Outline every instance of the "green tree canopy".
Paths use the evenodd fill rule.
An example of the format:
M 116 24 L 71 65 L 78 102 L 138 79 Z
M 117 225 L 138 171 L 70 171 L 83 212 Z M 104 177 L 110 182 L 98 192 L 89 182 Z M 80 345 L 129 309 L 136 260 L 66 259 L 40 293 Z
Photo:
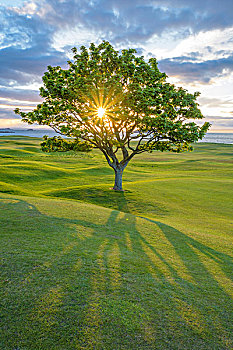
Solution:
M 143 56 L 137 57 L 135 49 L 126 49 L 119 52 L 115 50 L 109 42 L 104 41 L 98 47 L 92 43 L 88 49 L 82 45 L 79 53 L 76 47 L 72 49 L 74 56 L 73 61 L 68 61 L 68 69 L 63 69 L 59 66 L 55 67 L 49 66 L 43 77 L 44 87 L 40 87 L 40 94 L 45 100 L 34 111 L 25 113 L 16 108 L 16 113 L 21 115 L 23 121 L 31 124 L 36 122 L 40 124 L 48 125 L 60 134 L 83 140 L 100 149 L 109 164 L 115 171 L 115 190 L 122 190 L 122 174 L 129 161 L 136 155 L 141 153 L 155 150 L 164 151 L 181 152 L 192 149 L 191 144 L 204 136 L 211 124 L 205 122 L 202 126 L 198 126 L 193 120 L 204 118 L 195 101 L 199 93 L 192 94 L 180 87 L 178 88 L 166 81 L 167 75 L 159 71 L 156 59 L 151 57 L 147 63 Z

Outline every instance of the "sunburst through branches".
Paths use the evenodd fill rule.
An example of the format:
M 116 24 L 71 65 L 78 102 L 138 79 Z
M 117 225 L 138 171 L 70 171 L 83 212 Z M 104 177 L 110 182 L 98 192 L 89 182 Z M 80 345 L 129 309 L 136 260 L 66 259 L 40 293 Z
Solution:
M 109 124 L 110 120 L 116 120 L 118 116 L 119 104 L 122 104 L 123 98 L 122 90 L 118 89 L 109 87 L 107 88 L 102 86 L 97 88 L 91 87 L 88 92 L 84 97 L 86 103 L 85 114 L 92 119 L 93 122 L 95 120 L 100 122 Z

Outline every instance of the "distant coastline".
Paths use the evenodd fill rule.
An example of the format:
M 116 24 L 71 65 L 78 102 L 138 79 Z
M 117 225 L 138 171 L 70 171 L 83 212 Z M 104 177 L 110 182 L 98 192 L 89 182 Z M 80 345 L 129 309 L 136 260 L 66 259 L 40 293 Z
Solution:
M 0 128 L 0 134 L 1 134 L 4 133 L 2 134 L 9 133 L 15 133 L 15 131 L 9 128 Z
M 3 136 L 7 134 L 14 136 L 21 136 L 36 137 L 41 138 L 45 135 L 48 135 L 49 137 L 56 136 L 60 135 L 51 129 L 35 129 L 31 128 L 27 129 L 18 129 L 4 128 L 0 128 L 0 136 Z
M 41 138 L 45 135 L 48 135 L 49 137 L 58 136 L 60 135 L 53 130 L 51 129 L 18 129 L 4 128 L 0 128 L 0 136 L 12 135 L 13 136 L 21 136 L 36 137 Z M 233 133 L 207 133 L 203 139 L 197 142 L 218 143 L 229 144 L 233 144 Z

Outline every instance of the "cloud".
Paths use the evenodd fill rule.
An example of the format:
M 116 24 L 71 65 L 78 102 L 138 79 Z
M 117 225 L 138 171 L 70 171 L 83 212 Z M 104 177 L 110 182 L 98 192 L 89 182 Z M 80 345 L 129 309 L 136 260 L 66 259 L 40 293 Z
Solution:
M 223 29 L 232 26 L 233 20 L 233 2 L 230 0 L 221 0 L 223 1 L 215 0 L 194 0 L 163 0 L 162 4 L 168 8 L 168 9 L 173 8 L 178 9 L 189 9 L 192 14 L 192 21 L 190 21 L 189 25 L 193 32 L 197 33 L 200 31 L 204 31 L 216 29 Z M 158 6 L 161 5 L 161 1 L 155 0 L 152 2 Z
M 209 0 L 203 1 L 197 0 L 193 1 L 189 0 L 167 0 L 146 2 L 142 0 L 95 0 L 91 1 L 83 0 L 70 0 L 60 1 L 48 0 L 41 3 L 37 2 L 38 12 L 43 20 L 54 28 L 65 32 L 78 27 L 83 27 L 89 30 L 104 34 L 106 39 L 111 39 L 113 43 L 126 42 L 142 42 L 147 40 L 155 34 L 160 36 L 161 34 L 174 31 L 180 36 L 185 35 L 186 37 L 192 34 L 215 29 L 224 29 L 232 26 L 233 20 L 233 3 L 229 0 Z
M 6 87 L 14 85 L 23 85 L 38 81 L 49 64 L 56 65 L 64 63 L 65 59 L 64 54 L 52 48 L 51 43 L 54 30 L 37 15 L 31 16 L 32 13 L 29 11 L 30 16 L 23 12 L 18 11 L 14 8 L 2 8 L 1 11 L 2 26 L 4 35 L 2 39 L 0 61 L 0 84 Z
M 200 104 L 204 104 L 206 108 L 207 107 L 213 108 L 216 107 L 225 107 L 226 105 L 231 106 L 233 107 L 233 100 L 231 99 L 233 98 L 225 100 L 227 99 L 214 98 L 200 97 L 199 97 L 198 101 Z
M 39 95 L 39 91 L 35 91 L 30 89 L 19 89 L 13 88 L 15 89 L 9 88 L 1 88 L 0 91 L 0 99 L 6 99 L 10 101 L 12 100 L 13 101 L 17 100 L 20 101 L 25 101 L 38 102 L 38 103 L 42 101 L 42 99 Z
M 233 123 L 233 118 L 231 116 L 227 117 L 217 116 L 206 116 L 205 118 L 212 121 L 232 121 Z
M 226 120 L 227 119 L 223 120 L 219 120 L 219 119 L 215 121 L 215 119 L 212 124 L 215 128 L 216 126 L 219 127 L 232 128 L 233 126 L 233 119 L 229 120 L 230 119 Z
M 231 131 L 231 130 L 233 127 L 233 118 L 229 116 L 229 117 L 207 115 L 205 118 L 205 121 L 207 121 L 211 123 L 211 126 L 210 131 L 216 131 L 220 130 L 220 132 L 225 130 L 226 131 Z
M 6 86 L 10 83 L 16 85 L 22 85 L 33 82 L 41 80 L 41 77 L 47 68 L 48 64 L 54 65 L 58 65 L 64 63 L 65 59 L 63 54 L 51 49 L 45 49 L 44 44 L 37 43 L 37 44 L 30 48 L 24 49 L 20 49 L 16 47 L 9 47 L 1 50 L 0 63 L 0 84 Z
M 161 35 L 162 32 L 177 28 L 182 28 L 187 27 L 192 20 L 192 13 L 190 9 L 186 8 L 177 9 L 171 6 L 169 9 L 162 6 L 154 6 L 153 3 L 146 3 L 143 1 L 119 1 L 103 0 L 96 1 L 70 0 L 59 2 L 51 0 L 47 0 L 44 6 L 43 19 L 59 31 L 66 32 L 76 30 L 83 27 L 88 31 L 94 31 L 105 37 L 105 39 L 110 40 L 115 43 L 143 42 L 148 39 L 154 34 Z
M 12 110 L 1 108 L 0 111 L 0 122 L 3 119 L 20 119 L 22 118 L 18 115 L 14 115 L 16 114 L 12 111 L 14 110 Z
M 133 47 L 138 49 L 138 54 L 157 56 L 159 60 L 159 68 L 175 80 L 179 79 L 182 85 L 186 83 L 195 85 L 213 83 L 218 78 L 228 77 L 233 70 L 233 0 L 227 0 L 191 0 L 152 0 L 148 1 L 138 0 L 34 0 L 25 2 L 19 7 L 8 6 L 0 6 L 0 25 L 1 29 L 0 40 L 0 97 L 9 105 L 21 102 L 25 104 L 31 101 L 37 102 L 41 101 L 38 92 L 34 91 L 36 85 L 41 85 L 41 77 L 46 70 L 48 65 L 60 65 L 65 67 L 69 55 L 68 51 L 73 46 L 89 45 L 91 41 L 97 43 L 104 39 L 109 41 L 118 49 Z M 212 112 L 214 108 L 232 108 L 228 102 L 229 92 L 227 98 L 211 100 L 203 98 L 200 103 Z M 10 115 L 9 108 L 3 112 Z M 216 109 L 216 114 L 222 112 Z
M 61 1 L 47 0 L 41 1 L 32 1 L 19 8 L 9 8 L 4 10 L 8 23 L 13 17 L 14 27 L 27 27 L 27 33 L 30 28 L 38 31 L 38 24 L 40 24 L 42 29 L 47 33 L 53 34 L 56 32 L 74 30 L 79 27 L 102 34 L 107 39 L 111 39 L 113 43 L 126 42 L 142 42 L 147 40 L 155 34 L 160 36 L 163 33 L 174 31 L 180 36 L 184 35 L 188 36 L 192 33 L 196 33 L 209 30 L 227 28 L 233 24 L 233 5 L 232 1 L 226 0 L 222 0 L 221 3 L 217 0 L 202 1 L 198 0 L 193 1 L 189 0 L 163 0 L 163 2 L 155 0 L 148 2 L 141 0 L 95 0 L 91 1 L 87 0 L 67 0 Z M 17 33 L 23 36 L 24 30 Z
M 118 45 L 133 46 L 142 50 L 143 43 L 155 35 L 159 36 L 170 33 L 174 36 L 185 37 L 190 37 L 190 33 L 211 29 L 209 23 L 218 18 L 215 29 L 227 21 L 220 20 L 220 16 L 231 16 L 233 24 L 233 11 L 229 12 L 233 6 L 229 1 L 223 0 L 220 7 L 218 1 L 212 0 L 216 6 L 210 6 L 209 1 L 172 1 L 166 0 L 162 2 L 156 0 L 146 3 L 141 0 L 129 1 L 103 0 L 67 0 L 61 1 L 45 0 L 43 1 L 32 1 L 19 8 L 2 8 L 1 13 L 4 37 L 2 39 L 2 47 L 0 59 L 0 84 L 5 86 L 12 85 L 23 85 L 29 82 L 38 81 L 46 69 L 47 65 L 64 65 L 67 59 L 66 54 L 67 46 L 80 46 L 80 44 L 87 44 L 91 41 L 106 39 Z M 220 61 L 221 67 L 211 68 L 217 61 L 209 60 L 205 63 L 196 62 L 195 52 L 191 54 L 160 61 L 160 67 L 172 75 L 175 71 L 187 81 L 196 81 L 209 82 L 212 77 L 222 75 L 226 66 L 231 70 L 231 63 L 227 61 L 230 56 L 230 51 L 224 53 L 223 50 L 218 50 L 218 55 L 224 55 L 225 63 Z M 210 53 L 212 48 L 206 44 L 206 48 Z M 206 72 L 203 76 L 203 71 L 207 68 Z
M 189 59 L 187 60 L 185 56 L 181 57 L 177 57 L 164 59 L 159 61 L 159 66 L 160 70 L 164 71 L 169 75 L 177 77 L 188 83 L 193 82 L 200 82 L 206 84 L 210 82 L 212 78 L 221 77 L 228 75 L 233 71 L 233 55 L 226 58 L 217 59 L 213 60 L 209 60 L 201 62 L 196 62 Z

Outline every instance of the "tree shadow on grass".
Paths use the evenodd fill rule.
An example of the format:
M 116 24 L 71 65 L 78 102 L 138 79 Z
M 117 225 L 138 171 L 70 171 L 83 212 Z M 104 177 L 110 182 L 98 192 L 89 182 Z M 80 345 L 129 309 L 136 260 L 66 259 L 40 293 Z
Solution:
M 3 304 L 4 333 L 3 348 L 34 349 L 188 349 L 230 349 L 230 315 L 231 299 L 200 258 L 199 253 L 203 254 L 217 266 L 224 267 L 224 271 L 229 271 L 230 257 L 198 242 L 170 226 L 145 218 L 137 218 L 129 213 L 124 213 L 114 210 L 110 213 L 103 211 L 103 217 L 99 214 L 90 221 L 84 219 L 84 213 L 80 212 L 75 219 L 46 216 L 30 203 L 17 199 L 3 198 L 1 215 L 3 238 L 2 247 L 7 249 L 3 253 L 3 264 L 5 287 L 2 300 Z M 123 193 L 119 207 L 127 208 L 127 201 Z
M 81 188 L 76 188 L 64 190 L 60 191 L 60 190 L 49 193 L 49 196 L 68 199 L 80 200 L 88 203 L 97 205 L 102 206 L 107 208 L 135 214 L 145 213 L 162 216 L 168 215 L 169 211 L 165 208 L 161 207 L 161 204 L 157 204 L 153 203 L 153 207 L 150 203 L 143 201 L 143 198 L 137 198 L 129 189 L 123 192 L 119 191 L 112 191 L 108 188 L 102 188 L 85 187 Z
M 172 245 L 179 256 L 180 256 L 186 267 L 194 277 L 199 275 L 200 269 L 202 267 L 197 264 L 191 266 L 192 261 L 195 260 L 199 261 L 198 256 L 201 253 L 204 257 L 209 258 L 209 260 L 218 264 L 219 268 L 224 272 L 227 277 L 233 281 L 233 258 L 227 254 L 219 252 L 212 248 L 188 236 L 174 228 L 157 221 L 146 218 L 143 219 L 156 224 L 163 232 L 165 236 Z M 204 270 L 205 277 L 209 277 L 208 271 L 202 263 Z

